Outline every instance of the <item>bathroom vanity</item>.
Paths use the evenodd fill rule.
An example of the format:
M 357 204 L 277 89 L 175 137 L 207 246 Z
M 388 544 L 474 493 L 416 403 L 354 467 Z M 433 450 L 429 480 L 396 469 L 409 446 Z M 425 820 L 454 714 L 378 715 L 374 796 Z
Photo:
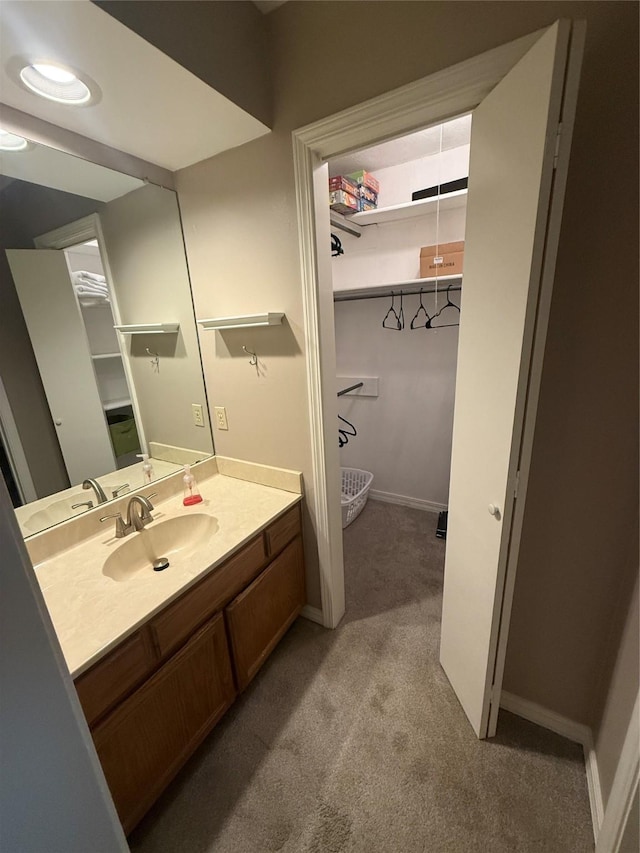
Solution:
M 115 540 L 110 520 L 108 530 L 42 561 L 36 571 L 124 830 L 129 833 L 239 694 L 249 684 L 305 604 L 304 561 L 301 534 L 301 494 L 217 473 L 199 482 L 204 502 L 196 507 L 183 508 L 180 493 L 155 500 L 154 520 L 143 531 Z M 177 539 L 165 571 L 154 572 L 149 561 L 159 541 L 170 546 L 174 535 Z M 203 470 L 222 467 L 223 460 L 202 462 Z M 171 478 L 151 487 L 171 492 Z M 45 545 L 32 543 L 33 556 Z M 228 459 L 230 465 L 254 467 Z

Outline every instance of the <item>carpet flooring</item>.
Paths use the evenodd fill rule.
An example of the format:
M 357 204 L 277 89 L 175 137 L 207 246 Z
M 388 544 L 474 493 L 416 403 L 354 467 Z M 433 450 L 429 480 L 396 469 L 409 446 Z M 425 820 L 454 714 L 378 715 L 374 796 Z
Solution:
M 129 839 L 133 853 L 488 853 L 586 853 L 594 848 L 583 758 L 581 747 L 508 713 L 501 711 L 496 739 L 477 741 L 437 660 L 445 543 L 435 538 L 436 514 L 370 501 L 362 514 L 345 532 L 347 613 L 339 628 L 331 632 L 304 619 L 297 620 L 245 694 L 234 705 Z

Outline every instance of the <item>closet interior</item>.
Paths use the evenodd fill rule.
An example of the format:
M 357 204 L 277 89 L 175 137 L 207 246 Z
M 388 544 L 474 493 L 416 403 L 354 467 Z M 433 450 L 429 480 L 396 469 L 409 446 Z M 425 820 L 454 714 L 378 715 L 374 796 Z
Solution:
M 343 475 L 343 527 L 347 521 L 345 507 L 354 494 L 347 481 L 359 472 L 373 474 L 368 497 L 435 512 L 446 511 L 449 485 L 458 334 L 462 304 L 462 277 L 471 122 L 470 114 L 437 126 L 329 161 L 330 202 L 339 201 L 330 212 L 332 251 L 340 459 Z M 348 209 L 356 192 L 350 178 L 370 183 L 358 212 Z
M 134 414 L 132 399 L 119 339 L 114 327 L 115 319 L 97 240 L 90 240 L 84 243 L 66 249 L 65 253 L 77 302 L 79 307 L 100 402 L 108 428 L 108 437 L 117 470 L 136 463 L 136 455 L 142 451 Z

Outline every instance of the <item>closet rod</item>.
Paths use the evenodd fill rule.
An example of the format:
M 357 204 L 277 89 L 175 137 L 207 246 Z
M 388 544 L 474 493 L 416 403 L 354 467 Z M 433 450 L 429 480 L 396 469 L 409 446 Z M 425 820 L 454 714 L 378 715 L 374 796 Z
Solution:
M 375 294 L 370 293 L 341 295 L 339 291 L 334 292 L 334 302 L 363 300 L 368 299 L 372 299 L 389 298 L 393 295 L 399 296 L 416 295 L 420 294 L 427 295 L 437 292 L 435 287 L 430 289 L 420 288 L 405 289 L 401 287 L 396 288 L 386 288 Z M 438 288 L 438 294 L 446 294 L 448 288 L 451 292 L 462 290 L 462 285 L 451 285 L 449 289 L 444 282 L 442 286 Z
M 348 393 L 358 388 L 363 387 L 364 383 L 363 382 L 359 382 L 349 387 L 338 392 L 337 393 L 337 397 L 339 397 Z

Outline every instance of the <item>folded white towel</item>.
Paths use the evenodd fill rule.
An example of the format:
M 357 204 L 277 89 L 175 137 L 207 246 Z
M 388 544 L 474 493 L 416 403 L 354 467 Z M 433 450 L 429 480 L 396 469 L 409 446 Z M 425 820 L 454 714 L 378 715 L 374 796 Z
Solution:
M 98 284 L 102 284 L 106 285 L 106 279 L 104 275 L 91 273 L 82 269 L 71 274 L 75 281 L 76 280 L 84 279 L 89 282 L 93 282 Z
M 104 297 L 95 297 L 84 295 L 79 297 L 79 302 L 82 307 L 96 307 L 104 305 L 109 303 L 109 299 Z
M 75 284 L 74 287 L 75 290 L 78 295 L 87 295 L 108 298 L 108 292 L 106 288 L 104 289 L 95 286 L 91 286 L 83 284 Z

